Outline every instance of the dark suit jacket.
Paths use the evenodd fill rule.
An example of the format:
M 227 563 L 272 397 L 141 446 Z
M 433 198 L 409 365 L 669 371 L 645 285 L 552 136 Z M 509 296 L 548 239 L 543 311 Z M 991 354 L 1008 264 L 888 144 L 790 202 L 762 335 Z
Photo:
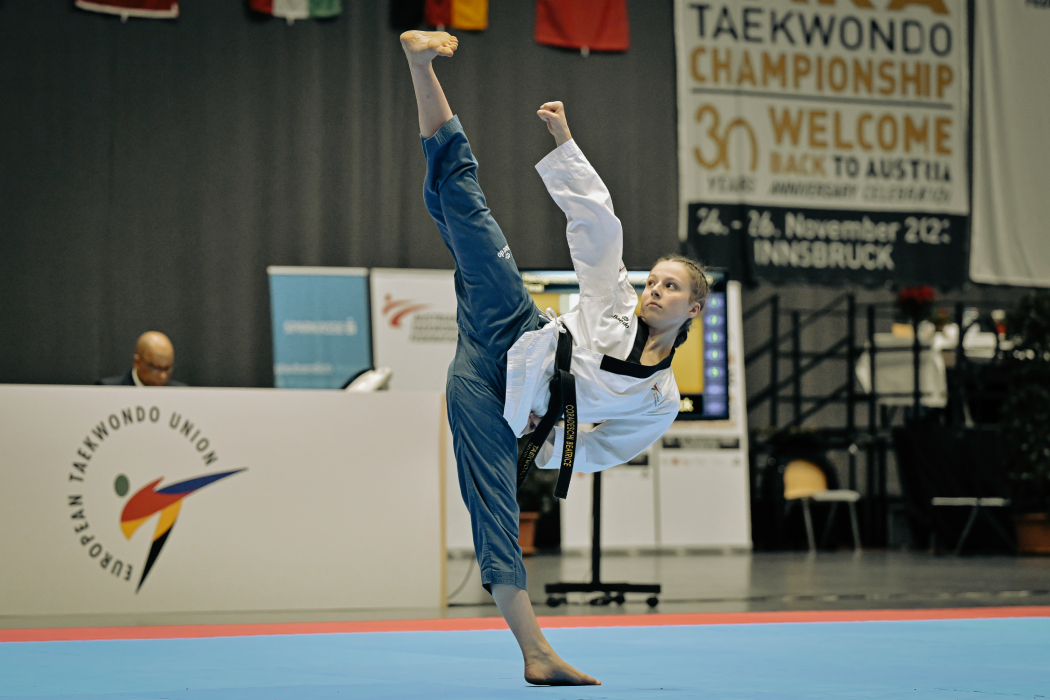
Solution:
M 114 376 L 100 379 L 95 383 L 98 385 L 136 386 L 132 376 L 133 368 L 127 371 L 123 376 Z M 187 386 L 186 384 L 177 380 L 169 380 L 167 386 Z

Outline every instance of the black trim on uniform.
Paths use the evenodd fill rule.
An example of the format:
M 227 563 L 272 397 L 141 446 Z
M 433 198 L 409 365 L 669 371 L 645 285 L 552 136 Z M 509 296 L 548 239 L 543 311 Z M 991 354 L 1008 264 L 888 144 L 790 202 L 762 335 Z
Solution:
M 647 366 L 640 363 L 641 356 L 651 331 L 648 326 L 641 318 L 637 318 L 637 328 L 633 348 L 625 361 L 604 354 L 599 368 L 615 374 L 637 378 L 647 378 L 662 370 L 670 367 L 674 354 L 673 348 L 669 356 L 656 365 Z
M 648 366 L 622 360 L 606 355 L 603 356 L 600 366 L 601 370 L 607 371 L 615 374 L 637 378 L 645 378 L 650 377 L 663 370 L 670 368 L 674 354 L 674 350 L 670 355 L 659 363 L 655 365 Z
M 637 329 L 633 347 L 627 358 L 627 361 L 640 364 L 642 355 L 646 343 L 650 334 L 650 330 L 647 324 L 639 317 L 637 317 Z

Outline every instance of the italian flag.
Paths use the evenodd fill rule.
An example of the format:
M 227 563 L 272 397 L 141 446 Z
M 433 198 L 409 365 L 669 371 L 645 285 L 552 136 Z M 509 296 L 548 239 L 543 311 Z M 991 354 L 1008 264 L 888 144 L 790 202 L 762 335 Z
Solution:
M 312 18 L 328 18 L 340 15 L 342 8 L 342 0 L 249 0 L 249 7 L 254 11 L 286 19 L 290 23 L 296 20 Z
M 488 0 L 426 0 L 424 8 L 424 18 L 426 23 L 440 29 L 450 28 L 464 30 L 485 30 L 488 26 Z
M 75 0 L 75 6 L 80 9 L 97 12 L 118 15 L 125 19 L 129 17 L 136 17 L 162 19 L 170 19 L 178 17 L 179 13 L 178 0 Z

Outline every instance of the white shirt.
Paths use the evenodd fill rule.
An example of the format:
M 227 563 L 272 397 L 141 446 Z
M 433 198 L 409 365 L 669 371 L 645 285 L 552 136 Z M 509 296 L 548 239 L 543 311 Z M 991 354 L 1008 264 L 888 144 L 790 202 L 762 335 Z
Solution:
M 508 352 L 506 397 L 504 417 L 519 438 L 527 430 L 530 413 L 546 414 L 550 395 L 549 383 L 553 375 L 558 335 L 562 325 L 571 332 L 574 342 L 571 369 L 576 378 L 578 420 L 582 423 L 599 423 L 591 432 L 578 431 L 574 471 L 594 472 L 627 462 L 662 436 L 677 416 L 681 399 L 668 358 L 654 367 L 626 362 L 642 323 L 635 314 L 638 298 L 622 261 L 622 225 L 614 213 L 608 189 L 572 139 L 546 156 L 536 167 L 553 199 L 566 214 L 568 244 L 580 287 L 579 304 L 541 329 L 523 334 Z M 535 458 L 540 468 L 559 468 L 565 430 L 558 426 Z

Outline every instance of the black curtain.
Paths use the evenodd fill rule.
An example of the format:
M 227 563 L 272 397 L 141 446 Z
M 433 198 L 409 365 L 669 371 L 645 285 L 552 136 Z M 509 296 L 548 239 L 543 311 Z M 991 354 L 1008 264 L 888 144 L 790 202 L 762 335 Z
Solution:
M 421 202 L 423 167 L 410 80 L 386 2 L 344 0 L 344 14 L 335 20 L 286 23 L 249 14 L 241 0 L 184 0 L 178 21 L 128 20 L 75 10 L 71 0 L 0 0 L 0 383 L 84 383 L 128 369 L 136 335 L 147 329 L 164 330 L 176 344 L 176 378 L 198 386 L 272 386 L 267 265 L 449 268 L 453 264 Z M 675 70 L 672 2 L 630 1 L 632 48 L 625 54 L 583 56 L 533 43 L 534 1 L 500 0 L 490 3 L 490 30 L 460 33 L 459 53 L 436 67 L 455 112 L 459 113 L 481 165 L 478 176 L 521 267 L 568 267 L 563 220 L 532 167 L 554 144 L 534 110 L 545 100 L 565 100 L 572 133 L 608 184 L 625 230 L 624 260 L 631 267 L 643 267 L 678 246 Z

